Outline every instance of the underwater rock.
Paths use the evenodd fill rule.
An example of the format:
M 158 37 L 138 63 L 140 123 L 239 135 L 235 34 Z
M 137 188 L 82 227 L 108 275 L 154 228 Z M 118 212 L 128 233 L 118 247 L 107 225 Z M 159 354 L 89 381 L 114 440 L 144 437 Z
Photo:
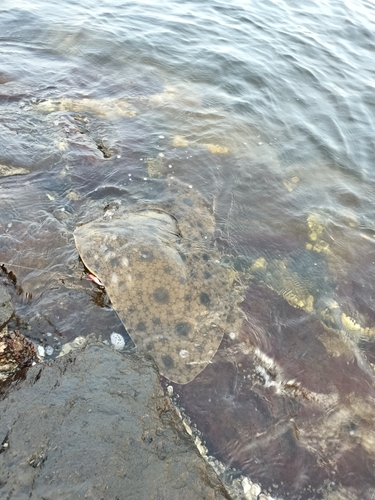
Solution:
M 122 100 L 106 99 L 93 99 L 85 98 L 79 99 L 67 98 L 63 98 L 59 100 L 48 100 L 42 101 L 35 105 L 36 110 L 46 113 L 50 113 L 58 111 L 69 111 L 83 113 L 89 113 L 107 119 L 114 117 L 132 117 L 136 115 L 130 103 L 123 99 Z
M 0 72 L 0 84 L 5 84 L 11 81 L 12 81 L 12 76 L 4 72 Z
M 209 143 L 205 143 L 201 144 L 198 143 L 194 144 L 197 147 L 202 146 L 204 147 L 213 154 L 225 154 L 229 152 L 229 151 L 228 147 L 217 144 Z M 186 138 L 182 136 L 176 135 L 173 139 L 172 145 L 175 147 L 182 147 L 184 148 L 192 145 L 189 142 Z
M 374 493 L 373 471 L 375 434 L 374 429 L 374 377 L 360 366 L 350 346 L 339 330 L 331 329 L 311 314 L 286 302 L 284 298 L 265 285 L 253 282 L 249 288 L 242 306 L 247 317 L 239 337 L 224 336 L 223 341 L 211 364 L 189 384 L 181 386 L 169 383 L 174 402 L 195 427 L 195 433 L 207 449 L 207 455 L 219 460 L 235 476 L 242 475 L 259 485 L 264 498 L 281 498 L 291 500 L 333 499 L 338 492 L 345 498 L 370 498 Z M 356 470 L 354 478 L 349 473 Z
M 81 351 L 70 354 L 54 362 L 48 362 L 28 369 L 26 380 L 20 381 L 2 402 L 2 415 L 0 423 L 0 498 L 37 498 L 67 500 L 84 498 L 93 499 L 141 499 L 162 498 L 166 500 L 222 500 L 230 498 L 222 484 L 210 467 L 199 454 L 192 439 L 186 432 L 180 419 L 162 390 L 154 363 L 149 359 L 135 355 L 123 355 L 101 344 L 91 344 Z
M 3 177 L 17 175 L 24 175 L 29 173 L 29 170 L 26 169 L 21 167 L 8 166 L 6 165 L 0 164 L 0 177 Z

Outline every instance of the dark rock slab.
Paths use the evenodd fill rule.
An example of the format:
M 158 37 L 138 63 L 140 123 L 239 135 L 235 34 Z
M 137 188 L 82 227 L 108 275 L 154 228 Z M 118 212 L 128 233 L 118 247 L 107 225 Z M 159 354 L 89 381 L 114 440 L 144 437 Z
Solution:
M 199 454 L 159 383 L 159 377 L 152 361 L 133 354 L 124 355 L 99 344 L 91 344 L 83 351 L 73 353 L 54 362 L 50 362 L 30 368 L 25 379 L 14 385 L 0 405 L 0 498 L 16 500 L 30 498 L 49 500 L 80 499 L 193 499 L 219 499 L 230 498 L 217 476 Z
M 6 324 L 12 316 L 14 312 L 14 308 L 9 294 L 4 287 L 0 284 L 0 332 L 2 329 Z

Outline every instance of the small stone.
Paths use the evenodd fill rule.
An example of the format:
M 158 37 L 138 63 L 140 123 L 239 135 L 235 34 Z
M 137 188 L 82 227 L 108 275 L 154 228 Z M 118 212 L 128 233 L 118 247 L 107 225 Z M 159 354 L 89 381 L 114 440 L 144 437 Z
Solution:
M 122 350 L 125 345 L 125 340 L 123 336 L 115 332 L 113 332 L 110 337 L 112 346 L 117 350 Z
M 52 346 L 47 346 L 45 349 L 45 354 L 49 356 L 51 356 L 52 355 L 54 350 Z
M 38 355 L 41 357 L 45 357 L 45 350 L 43 346 L 39 345 L 38 344 L 37 349 Z

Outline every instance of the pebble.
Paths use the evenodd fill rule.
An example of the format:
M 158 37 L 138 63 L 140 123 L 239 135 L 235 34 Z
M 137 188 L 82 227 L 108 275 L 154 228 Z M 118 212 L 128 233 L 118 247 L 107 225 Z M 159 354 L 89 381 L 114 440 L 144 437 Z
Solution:
M 48 345 L 49 346 L 46 346 L 45 350 L 45 354 L 49 356 L 51 356 L 52 355 L 54 350 L 52 346 Z
M 38 344 L 37 349 L 38 355 L 41 357 L 45 357 L 45 350 L 43 346 L 39 345 Z
M 118 350 L 122 349 L 125 345 L 125 340 L 122 335 L 119 334 L 115 332 L 114 331 L 111 335 L 110 340 L 111 338 L 111 343 L 116 350 Z

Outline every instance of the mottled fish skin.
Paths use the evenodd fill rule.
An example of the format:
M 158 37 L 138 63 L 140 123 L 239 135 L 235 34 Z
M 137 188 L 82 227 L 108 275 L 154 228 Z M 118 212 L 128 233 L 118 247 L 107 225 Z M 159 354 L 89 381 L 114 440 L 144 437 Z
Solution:
M 78 227 L 74 233 L 75 243 L 84 264 L 105 286 L 114 308 L 138 348 L 151 354 L 157 362 L 161 374 L 173 382 L 185 384 L 194 379 L 211 361 L 221 342 L 224 332 L 238 331 L 243 319 L 237 304 L 240 299 L 233 270 L 220 262 L 221 256 L 212 242 L 215 225 L 213 217 L 199 195 L 195 194 L 183 183 L 173 181 L 168 184 L 171 195 L 169 202 L 138 211 L 117 213 L 111 220 L 102 219 Z

